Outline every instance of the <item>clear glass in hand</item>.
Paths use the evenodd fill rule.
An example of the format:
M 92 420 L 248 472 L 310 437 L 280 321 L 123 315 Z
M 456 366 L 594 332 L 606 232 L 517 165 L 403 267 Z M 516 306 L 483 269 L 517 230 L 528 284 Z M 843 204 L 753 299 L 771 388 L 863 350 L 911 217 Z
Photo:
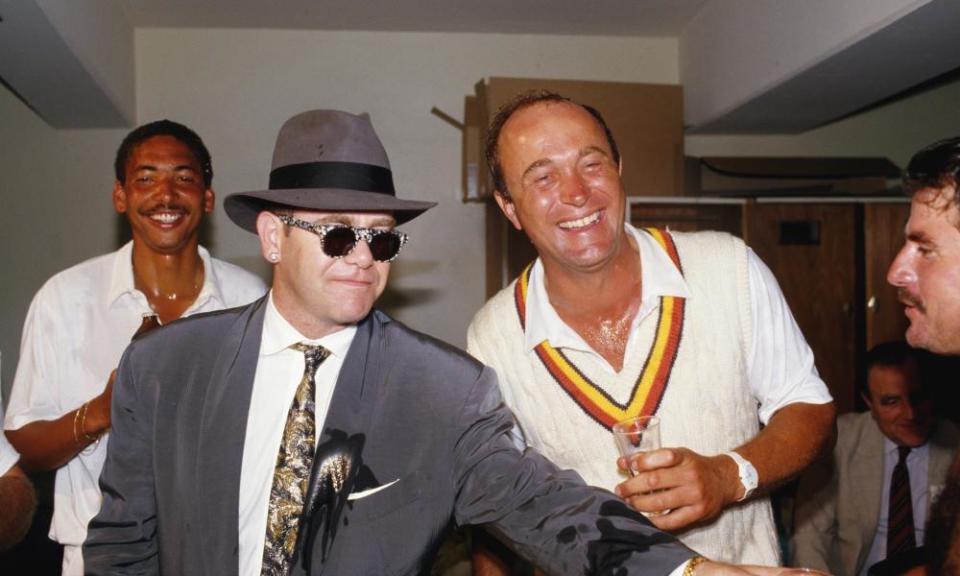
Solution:
M 632 476 L 636 475 L 635 459 L 638 454 L 657 449 L 661 447 L 660 434 L 660 418 L 656 416 L 638 416 L 614 424 L 612 431 L 621 456 L 626 460 L 628 470 Z
M 636 476 L 638 472 L 635 463 L 636 458 L 642 453 L 661 448 L 660 431 L 660 417 L 652 416 L 638 416 L 617 423 L 611 428 L 621 456 L 625 459 L 630 476 Z M 646 516 L 650 517 L 668 514 L 670 510 L 652 512 L 640 511 Z

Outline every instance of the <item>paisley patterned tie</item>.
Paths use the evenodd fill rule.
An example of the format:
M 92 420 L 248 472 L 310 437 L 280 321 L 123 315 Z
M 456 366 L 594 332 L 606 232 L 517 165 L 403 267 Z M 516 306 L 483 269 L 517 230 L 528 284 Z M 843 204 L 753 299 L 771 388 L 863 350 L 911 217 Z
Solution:
M 318 366 L 329 356 L 330 352 L 321 346 L 313 346 L 298 343 L 290 347 L 305 354 L 305 367 L 303 375 L 288 413 L 279 451 L 270 496 L 261 575 L 286 576 L 290 571 L 305 495 L 307 491 L 315 450 L 315 373 Z

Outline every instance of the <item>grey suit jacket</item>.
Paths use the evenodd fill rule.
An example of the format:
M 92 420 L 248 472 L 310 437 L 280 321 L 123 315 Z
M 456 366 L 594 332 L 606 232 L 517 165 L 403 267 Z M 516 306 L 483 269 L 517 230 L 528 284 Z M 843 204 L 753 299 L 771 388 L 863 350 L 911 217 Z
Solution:
M 322 558 L 319 544 L 311 550 L 313 573 L 349 575 L 420 574 L 426 572 L 446 530 L 454 524 L 486 524 L 551 574 L 611 573 L 622 565 L 623 574 L 666 574 L 693 554 L 674 538 L 659 531 L 609 493 L 585 486 L 575 472 L 561 471 L 534 452 L 519 453 L 508 436 L 514 421 L 499 396 L 494 373 L 463 353 L 373 311 L 359 326 L 338 380 L 318 451 L 334 436 L 363 436 L 362 457 L 369 485 L 387 487 L 346 505 L 328 554 Z M 100 513 L 91 521 L 84 553 L 87 574 L 229 575 L 238 572 L 239 481 L 246 422 L 261 338 L 265 299 L 244 307 L 181 320 L 133 342 L 121 361 L 113 397 L 113 429 L 101 483 L 104 498 Z
M 857 574 L 862 568 L 875 536 L 882 499 L 884 437 L 869 412 L 855 414 L 847 414 L 838 418 L 838 440 L 832 457 L 815 464 L 801 477 L 796 495 L 795 530 L 791 540 L 791 565 L 815 568 L 840 576 Z M 950 421 L 940 421 L 929 443 L 928 483 L 931 500 L 941 490 L 955 450 L 960 440 L 957 428 Z

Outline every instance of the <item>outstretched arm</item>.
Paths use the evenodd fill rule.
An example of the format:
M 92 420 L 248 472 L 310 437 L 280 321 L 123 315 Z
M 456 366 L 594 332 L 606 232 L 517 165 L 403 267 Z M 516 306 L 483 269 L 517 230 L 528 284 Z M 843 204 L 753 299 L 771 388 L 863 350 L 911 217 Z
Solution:
M 493 371 L 487 368 L 482 371 L 456 421 L 465 423 L 457 435 L 454 459 L 454 472 L 457 483 L 455 511 L 457 524 L 483 524 L 496 533 L 515 550 L 551 574 L 615 573 L 617 569 L 644 567 L 637 573 L 668 574 L 695 554 L 671 536 L 658 530 L 609 492 L 585 485 L 575 472 L 558 470 L 553 464 L 532 450 L 521 453 L 509 436 L 515 421 L 501 400 Z

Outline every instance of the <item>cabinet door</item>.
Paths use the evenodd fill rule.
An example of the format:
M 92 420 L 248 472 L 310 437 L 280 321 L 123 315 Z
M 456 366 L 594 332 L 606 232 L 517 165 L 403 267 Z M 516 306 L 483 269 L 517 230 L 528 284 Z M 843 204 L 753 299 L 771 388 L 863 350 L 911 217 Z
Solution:
M 629 218 L 632 225 L 639 228 L 647 227 L 666 228 L 671 230 L 688 232 L 704 230 L 714 230 L 727 232 L 742 238 L 742 217 L 740 204 L 703 204 L 681 203 L 649 203 L 637 202 L 629 206 Z
M 896 289 L 886 282 L 886 274 L 889 267 L 904 241 L 903 228 L 909 216 L 910 204 L 905 203 L 878 203 L 865 206 L 864 217 L 865 296 L 866 308 L 866 349 L 886 341 L 903 339 L 908 323 L 901 304 L 897 300 Z
M 840 412 L 850 411 L 855 405 L 857 352 L 860 341 L 857 336 L 857 263 L 858 207 L 851 204 L 817 204 L 767 203 L 749 205 L 745 211 L 746 241 L 770 268 L 777 279 L 796 320 L 814 353 L 817 369 L 833 395 Z

